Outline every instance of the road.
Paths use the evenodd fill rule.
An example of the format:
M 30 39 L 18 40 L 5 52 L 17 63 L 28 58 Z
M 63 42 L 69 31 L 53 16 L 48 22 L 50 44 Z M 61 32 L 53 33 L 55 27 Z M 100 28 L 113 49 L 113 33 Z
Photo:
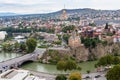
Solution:
M 97 73 L 83 74 L 82 75 L 82 80 L 106 80 L 105 75 L 105 73 L 101 72 L 97 72 Z M 29 70 L 31 73 L 41 78 L 43 78 L 47 80 L 55 80 L 55 79 L 57 75 L 58 74 L 54 74 L 44 73 L 42 72 Z M 88 79 L 83 79 L 87 76 L 90 76 L 92 78 Z M 101 77 L 94 79 L 96 75 L 97 76 L 98 75 L 101 75 Z

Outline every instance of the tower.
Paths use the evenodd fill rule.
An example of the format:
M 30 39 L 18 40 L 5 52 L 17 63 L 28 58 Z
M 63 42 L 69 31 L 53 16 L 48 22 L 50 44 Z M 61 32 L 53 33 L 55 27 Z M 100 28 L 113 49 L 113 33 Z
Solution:
M 68 17 L 67 14 L 65 7 L 65 6 L 64 4 L 64 9 L 62 11 L 61 20 L 67 20 Z

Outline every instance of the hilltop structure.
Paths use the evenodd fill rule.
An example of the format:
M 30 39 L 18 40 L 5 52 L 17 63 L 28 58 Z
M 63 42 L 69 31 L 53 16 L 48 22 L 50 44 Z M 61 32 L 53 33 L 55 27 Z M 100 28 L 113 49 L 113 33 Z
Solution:
M 64 5 L 64 9 L 62 11 L 61 20 L 67 20 L 68 18 L 67 13 Z

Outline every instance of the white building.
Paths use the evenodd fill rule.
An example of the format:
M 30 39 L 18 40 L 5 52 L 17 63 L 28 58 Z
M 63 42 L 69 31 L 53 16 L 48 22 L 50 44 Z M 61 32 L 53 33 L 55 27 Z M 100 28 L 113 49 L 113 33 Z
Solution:
M 5 31 L 0 31 L 0 40 L 4 40 L 7 34 L 7 32 Z
M 10 70 L 9 70 L 1 74 L 0 75 L 0 80 L 46 80 L 44 79 L 40 79 L 40 78 L 30 74 L 30 72 L 26 70 L 20 70 L 12 69 Z
M 19 43 L 25 42 L 26 40 L 24 36 L 18 35 L 20 36 L 17 36 L 14 38 L 16 42 L 17 41 Z

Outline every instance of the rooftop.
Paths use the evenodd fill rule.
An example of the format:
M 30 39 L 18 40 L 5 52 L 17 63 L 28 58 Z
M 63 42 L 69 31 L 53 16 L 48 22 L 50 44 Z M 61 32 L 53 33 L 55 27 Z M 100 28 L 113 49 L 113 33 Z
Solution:
M 13 69 L 9 70 L 1 74 L 0 75 L 0 80 L 17 80 L 15 79 L 20 80 L 44 80 L 46 79 L 41 79 L 38 77 L 31 75 L 29 71 L 25 70 L 20 70 Z

